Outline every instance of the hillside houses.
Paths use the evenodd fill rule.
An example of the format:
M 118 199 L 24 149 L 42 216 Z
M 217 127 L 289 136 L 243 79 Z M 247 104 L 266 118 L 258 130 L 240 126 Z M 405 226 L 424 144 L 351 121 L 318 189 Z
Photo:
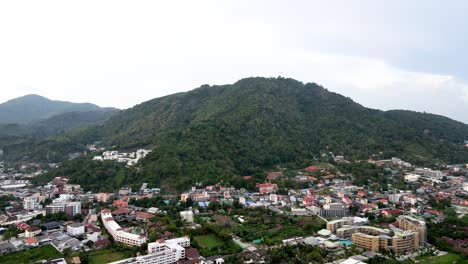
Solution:
M 129 166 L 131 166 L 137 164 L 139 160 L 145 157 L 152 151 L 150 150 L 140 149 L 134 152 L 130 152 L 108 151 L 104 151 L 101 156 L 97 156 L 93 157 L 93 160 L 102 161 L 104 161 L 109 160 L 127 164 Z

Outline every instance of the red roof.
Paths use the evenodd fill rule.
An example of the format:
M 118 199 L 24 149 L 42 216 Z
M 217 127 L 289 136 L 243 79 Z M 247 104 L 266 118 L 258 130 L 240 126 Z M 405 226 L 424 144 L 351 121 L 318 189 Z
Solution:
M 150 219 L 150 218 L 154 217 L 154 215 L 150 213 L 146 212 L 142 212 L 138 211 L 139 212 L 135 212 L 135 216 L 138 218 Z
M 119 215 L 125 215 L 130 213 L 130 210 L 126 208 L 120 208 L 112 212 L 112 215 L 118 216 Z
M 318 170 L 317 166 L 308 166 L 305 170 L 309 171 L 314 172 Z
M 424 211 L 428 213 L 433 214 L 440 215 L 441 213 L 437 210 L 425 209 Z
M 94 232 L 100 232 L 101 230 L 100 228 L 91 224 L 86 224 L 86 229 L 91 230 Z
M 190 247 L 185 249 L 185 254 L 186 258 L 190 260 L 194 259 L 198 259 L 200 256 L 200 255 L 197 249 Z
M 33 237 L 28 237 L 30 238 L 26 238 L 25 241 L 26 243 L 31 244 L 37 243 L 37 240 Z
M 402 214 L 405 211 L 398 209 L 384 209 L 386 210 L 382 210 L 382 213 L 390 215 Z
M 100 247 L 106 246 L 110 244 L 110 240 L 106 239 L 101 239 L 103 240 L 99 240 L 94 243 L 93 246 L 97 248 Z
M 113 202 L 113 205 L 125 207 L 128 206 L 128 202 L 126 201 L 121 200 L 117 200 Z
M 19 229 L 24 230 L 26 230 L 30 228 L 30 226 L 25 223 L 21 222 L 17 222 L 19 223 L 16 223 L 16 225 Z
M 270 180 L 274 180 L 278 178 L 283 176 L 283 173 L 281 172 L 268 172 L 267 175 L 267 179 Z

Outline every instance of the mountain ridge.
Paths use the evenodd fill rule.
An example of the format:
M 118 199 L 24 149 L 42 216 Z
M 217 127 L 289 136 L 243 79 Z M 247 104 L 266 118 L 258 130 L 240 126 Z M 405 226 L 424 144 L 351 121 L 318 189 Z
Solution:
M 103 109 L 118 110 L 114 108 L 103 108 L 91 103 L 75 103 L 66 101 L 54 100 L 35 94 L 30 94 L 12 99 L 0 104 L 0 124 L 29 124 L 40 120 L 47 119 L 53 116 L 69 112 L 83 112 Z
M 250 175 L 278 165 L 284 165 L 301 167 L 319 160 L 322 154 L 332 152 L 336 155 L 343 155 L 352 160 L 365 160 L 369 158 L 390 158 L 396 156 L 413 163 L 424 165 L 436 162 L 468 162 L 468 149 L 462 146 L 464 137 L 468 135 L 468 125 L 436 115 L 406 111 L 384 111 L 367 108 L 344 96 L 334 93 L 315 83 L 303 83 L 292 79 L 280 78 L 254 78 L 243 79 L 233 84 L 209 86 L 205 85 L 191 91 L 153 99 L 118 113 L 102 124 L 76 133 L 65 141 L 68 145 L 78 142 L 83 145 L 90 142 L 99 141 L 106 146 L 115 149 L 126 149 L 142 147 L 152 148 L 153 152 L 140 162 L 137 177 L 130 181 L 146 181 L 156 186 L 177 187 L 186 187 L 199 182 L 214 183 L 231 178 L 241 180 L 235 176 Z M 58 170 L 64 175 L 74 172 Z

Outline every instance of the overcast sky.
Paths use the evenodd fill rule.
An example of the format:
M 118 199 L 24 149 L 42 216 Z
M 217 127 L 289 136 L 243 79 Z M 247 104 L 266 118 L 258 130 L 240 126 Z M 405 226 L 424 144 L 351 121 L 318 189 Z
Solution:
M 367 107 L 382 109 L 407 109 L 442 114 L 468 124 L 468 21 L 466 17 L 468 2 L 463 1 L 372 1 L 164 1 L 89 1 L 1 1 L 0 9 L 0 102 L 26 94 L 35 93 L 54 99 L 78 102 L 91 102 L 99 105 L 126 108 L 150 99 L 177 92 L 190 90 L 204 84 L 221 84 L 232 83 L 244 77 L 257 76 L 276 77 L 280 75 L 306 82 L 317 82 L 332 91 L 348 96 Z

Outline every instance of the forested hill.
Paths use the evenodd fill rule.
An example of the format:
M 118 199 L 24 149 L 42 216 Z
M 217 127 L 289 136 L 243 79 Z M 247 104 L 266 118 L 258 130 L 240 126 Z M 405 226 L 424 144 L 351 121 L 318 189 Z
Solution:
M 404 111 L 382 111 L 366 108 L 341 95 L 333 93 L 314 83 L 304 84 L 293 79 L 277 78 L 246 78 L 231 85 L 213 86 L 205 85 L 189 92 L 176 94 L 151 100 L 119 113 L 100 126 L 78 134 L 68 142 L 100 141 L 106 145 L 121 149 L 148 146 L 155 149 L 141 164 L 139 179 L 157 184 L 164 182 L 179 186 L 186 186 L 198 181 L 214 182 L 230 175 L 247 175 L 280 164 L 288 164 L 302 166 L 311 162 L 323 152 L 342 154 L 351 159 L 366 159 L 376 154 L 383 158 L 397 156 L 409 161 L 419 163 L 431 162 L 438 159 L 451 162 L 468 162 L 468 150 L 461 145 L 468 134 L 468 125 L 435 115 Z
M 10 100 L 1 104 L 0 105 L 0 124 L 23 124 L 32 123 L 43 119 L 47 119 L 53 116 L 69 112 L 78 112 L 83 111 L 85 112 L 99 110 L 103 109 L 96 105 L 88 103 L 76 103 L 52 100 L 38 95 L 31 94 Z

